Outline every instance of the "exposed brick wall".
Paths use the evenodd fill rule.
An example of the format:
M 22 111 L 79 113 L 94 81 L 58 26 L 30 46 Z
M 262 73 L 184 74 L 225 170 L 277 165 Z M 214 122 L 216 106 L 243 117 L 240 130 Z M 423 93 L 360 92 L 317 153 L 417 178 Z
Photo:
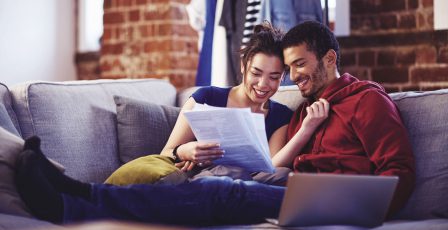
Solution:
M 185 7 L 189 0 L 104 0 L 104 31 L 100 58 L 101 78 L 158 78 L 169 79 L 179 90 L 194 85 L 198 59 L 197 42 L 197 33 L 190 27 Z
M 373 80 L 382 84 L 388 92 L 415 90 L 431 90 L 443 88 L 448 88 L 448 30 L 434 31 L 433 26 L 433 0 L 351 0 L 351 36 L 338 38 L 341 44 L 341 60 L 342 72 L 349 72 L 363 79 Z

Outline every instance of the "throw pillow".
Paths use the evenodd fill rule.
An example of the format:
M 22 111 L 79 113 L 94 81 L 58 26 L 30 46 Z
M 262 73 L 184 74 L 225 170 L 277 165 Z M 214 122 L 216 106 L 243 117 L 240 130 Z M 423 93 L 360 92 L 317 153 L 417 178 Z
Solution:
M 171 158 L 165 156 L 157 155 L 148 155 L 150 156 L 141 157 L 127 163 L 122 166 L 113 173 L 105 182 L 107 184 L 119 185 L 120 186 L 135 184 L 151 184 L 157 182 L 164 177 L 164 184 L 176 184 L 180 181 L 184 181 L 188 178 L 183 174 L 179 174 L 179 170 L 175 167 L 173 162 Z M 171 178 L 172 182 L 165 181 L 169 178 Z M 169 175 L 174 175 L 170 177 Z
M 0 179 L 0 213 L 3 213 L 21 216 L 25 216 L 30 217 L 31 215 L 17 192 L 14 180 L 15 174 L 15 169 L 16 159 L 19 154 L 23 149 L 24 141 L 20 138 L 16 136 L 4 129 L 5 128 L 0 127 Z
M 124 163 L 128 162 L 142 156 L 145 156 L 149 154 L 159 154 L 163 148 L 168 139 L 172 129 L 174 126 L 181 108 L 176 107 L 156 104 L 119 96 L 114 96 L 114 100 L 116 105 L 117 115 L 117 130 L 119 153 L 120 160 Z

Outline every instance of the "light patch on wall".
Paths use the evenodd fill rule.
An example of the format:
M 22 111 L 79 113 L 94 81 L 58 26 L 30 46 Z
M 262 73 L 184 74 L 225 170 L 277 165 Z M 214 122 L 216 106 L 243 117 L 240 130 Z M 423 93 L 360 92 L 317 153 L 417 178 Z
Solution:
M 434 0 L 434 29 L 437 30 L 441 30 L 448 29 L 448 13 L 447 15 L 448 7 L 448 1 L 444 0 Z
M 77 51 L 81 52 L 100 51 L 100 39 L 103 34 L 103 13 L 104 15 L 103 6 L 103 0 L 79 0 L 78 31 L 78 42 Z

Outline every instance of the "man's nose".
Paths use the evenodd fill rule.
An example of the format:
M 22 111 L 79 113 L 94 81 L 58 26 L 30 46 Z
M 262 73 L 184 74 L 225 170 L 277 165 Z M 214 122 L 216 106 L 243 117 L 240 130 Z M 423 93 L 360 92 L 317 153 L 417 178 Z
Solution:
M 291 68 L 290 73 L 290 80 L 294 82 L 298 80 L 300 78 L 300 74 L 296 71 L 292 71 L 294 70 Z

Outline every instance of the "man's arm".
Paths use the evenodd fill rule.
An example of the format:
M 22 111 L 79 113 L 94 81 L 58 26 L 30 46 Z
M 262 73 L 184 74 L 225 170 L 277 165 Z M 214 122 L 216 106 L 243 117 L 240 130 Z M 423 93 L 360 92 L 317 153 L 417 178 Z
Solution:
M 388 176 L 393 175 L 399 177 L 399 182 L 389 211 L 389 215 L 393 214 L 403 207 L 411 194 L 414 186 L 415 178 L 415 167 L 414 158 L 411 145 L 408 136 L 407 131 L 404 126 L 397 108 L 391 99 L 384 93 L 373 90 L 364 95 L 359 101 L 352 122 L 354 130 L 361 142 L 370 160 L 374 166 L 374 174 Z

